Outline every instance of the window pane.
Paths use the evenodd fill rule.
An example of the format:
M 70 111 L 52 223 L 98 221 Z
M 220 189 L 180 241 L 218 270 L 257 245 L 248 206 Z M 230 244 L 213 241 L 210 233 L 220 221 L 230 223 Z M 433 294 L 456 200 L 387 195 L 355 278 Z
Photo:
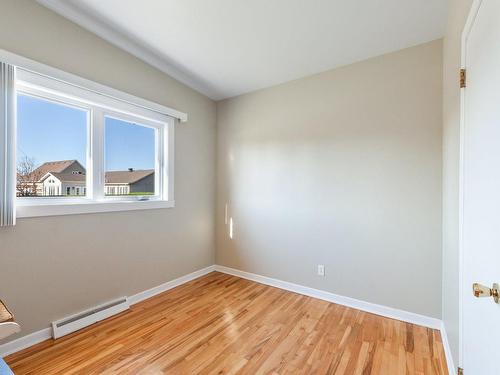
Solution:
M 110 196 L 135 196 L 154 195 L 157 190 L 155 187 L 155 161 L 156 149 L 155 145 L 156 129 L 109 117 L 105 117 L 105 195 Z
M 35 97 L 17 94 L 17 196 L 28 197 L 53 197 L 86 196 L 86 157 L 88 112 L 83 110 Z

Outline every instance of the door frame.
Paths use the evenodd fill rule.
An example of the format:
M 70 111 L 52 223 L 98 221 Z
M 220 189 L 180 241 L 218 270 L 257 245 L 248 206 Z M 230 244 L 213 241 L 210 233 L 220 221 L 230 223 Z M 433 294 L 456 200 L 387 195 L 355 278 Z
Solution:
M 463 239 L 464 231 L 464 182 L 465 132 L 465 118 L 466 88 L 460 88 L 460 115 L 459 166 L 459 240 L 458 244 L 459 260 L 459 351 L 458 366 L 463 368 L 464 360 L 464 315 L 463 310 L 465 294 L 470 292 L 470 287 L 464 285 L 464 243 Z M 467 41 L 473 26 L 475 22 L 483 0 L 474 0 L 471 6 L 461 37 L 461 69 L 467 69 Z

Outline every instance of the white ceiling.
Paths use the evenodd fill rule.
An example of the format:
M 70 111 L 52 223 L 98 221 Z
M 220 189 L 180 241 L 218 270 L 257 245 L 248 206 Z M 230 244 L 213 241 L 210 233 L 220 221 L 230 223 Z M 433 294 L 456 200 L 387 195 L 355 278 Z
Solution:
M 42 4 L 70 19 L 214 99 L 226 98 L 302 77 L 442 37 L 444 33 L 447 5 L 447 0 L 37 0 Z

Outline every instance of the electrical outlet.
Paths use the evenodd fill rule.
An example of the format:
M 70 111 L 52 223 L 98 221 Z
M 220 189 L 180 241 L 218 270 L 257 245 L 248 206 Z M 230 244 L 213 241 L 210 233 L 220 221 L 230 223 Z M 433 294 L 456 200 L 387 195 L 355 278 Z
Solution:
M 323 265 L 318 265 L 317 268 L 317 274 L 320 276 L 325 276 L 325 266 Z

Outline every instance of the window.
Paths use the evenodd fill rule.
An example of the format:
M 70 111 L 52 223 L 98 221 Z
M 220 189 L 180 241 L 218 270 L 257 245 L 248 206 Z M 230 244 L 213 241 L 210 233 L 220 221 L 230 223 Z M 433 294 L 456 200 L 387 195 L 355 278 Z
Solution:
M 17 167 L 18 171 L 17 192 L 18 216 L 22 217 L 165 207 L 173 207 L 173 176 L 168 174 L 173 172 L 173 117 L 148 109 L 142 105 L 137 105 L 38 74 L 18 69 L 16 86 L 17 94 Z

